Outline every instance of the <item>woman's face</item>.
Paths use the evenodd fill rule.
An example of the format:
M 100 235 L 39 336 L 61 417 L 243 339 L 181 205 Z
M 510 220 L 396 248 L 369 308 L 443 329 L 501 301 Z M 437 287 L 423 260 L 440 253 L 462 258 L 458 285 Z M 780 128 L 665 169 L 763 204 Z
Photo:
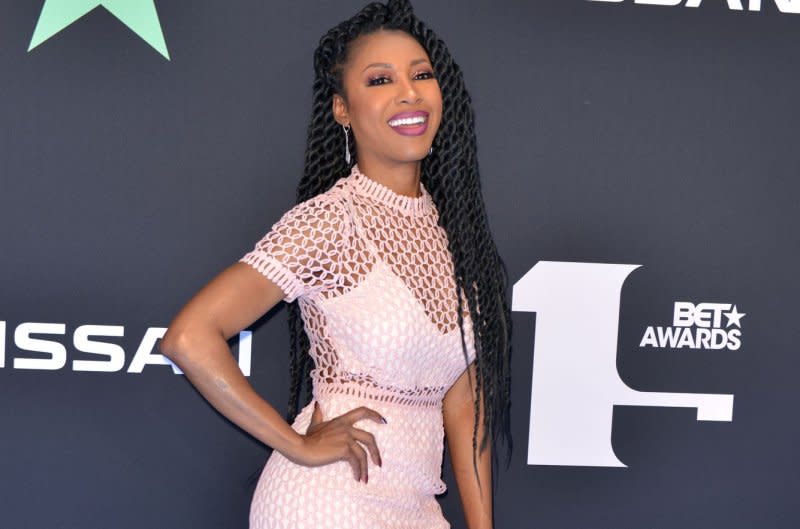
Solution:
M 335 95 L 333 101 L 334 118 L 341 124 L 350 124 L 357 143 L 359 161 L 364 162 L 367 158 L 382 165 L 419 161 L 427 155 L 440 124 L 442 111 L 441 93 L 427 53 L 416 40 L 405 32 L 393 30 L 381 30 L 355 40 L 351 45 L 348 61 L 342 69 L 344 96 Z

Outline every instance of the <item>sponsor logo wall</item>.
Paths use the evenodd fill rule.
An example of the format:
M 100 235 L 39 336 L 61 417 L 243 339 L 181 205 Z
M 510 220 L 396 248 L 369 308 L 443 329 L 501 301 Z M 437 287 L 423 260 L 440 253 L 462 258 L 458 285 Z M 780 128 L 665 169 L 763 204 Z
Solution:
M 418 0 L 416 10 L 441 34 L 464 71 L 476 108 L 483 186 L 494 233 L 508 269 L 514 328 L 512 428 L 515 446 L 509 465 L 496 471 L 496 527 L 572 529 L 796 528 L 800 519 L 794 506 L 800 471 L 793 456 L 800 429 L 791 416 L 799 400 L 796 387 L 800 248 L 793 227 L 800 220 L 795 101 L 800 85 L 796 67 L 799 1 L 586 0 L 449 4 Z M 0 416 L 3 426 L 0 460 L 1 527 L 245 528 L 251 490 L 269 451 L 213 411 L 155 346 L 172 316 L 203 283 L 242 255 L 292 203 L 300 171 L 311 91 L 311 54 L 322 32 L 360 7 L 362 2 L 213 2 L 38 0 L 0 6 L 0 67 L 7 77 L 0 95 L 0 249 Z M 288 332 L 280 306 L 231 341 L 234 356 L 255 389 L 282 411 L 288 398 Z M 449 492 L 439 499 L 454 528 L 466 527 L 451 469 L 445 466 Z

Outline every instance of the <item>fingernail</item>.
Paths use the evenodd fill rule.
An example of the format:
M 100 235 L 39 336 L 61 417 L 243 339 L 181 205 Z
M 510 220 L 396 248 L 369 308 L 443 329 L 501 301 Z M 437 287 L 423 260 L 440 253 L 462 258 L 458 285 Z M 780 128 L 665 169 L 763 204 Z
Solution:
M 387 424 L 387 422 L 386 418 L 382 416 L 381 419 L 381 420 L 383 424 Z

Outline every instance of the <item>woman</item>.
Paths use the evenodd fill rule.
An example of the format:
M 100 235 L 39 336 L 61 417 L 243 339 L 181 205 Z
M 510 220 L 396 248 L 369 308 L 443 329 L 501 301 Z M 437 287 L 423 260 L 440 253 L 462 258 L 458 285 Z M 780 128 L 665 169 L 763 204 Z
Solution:
M 251 252 L 204 287 L 179 313 L 162 341 L 162 352 L 176 362 L 195 386 L 219 411 L 274 450 L 256 487 L 250 514 L 251 528 L 449 528 L 434 496 L 446 489 L 440 478 L 445 433 L 469 529 L 492 527 L 491 465 L 492 441 L 507 432 L 509 386 L 508 349 L 509 323 L 503 267 L 488 229 L 479 183 L 472 108 L 459 70 L 442 42 L 414 15 L 408 1 L 391 1 L 386 5 L 374 3 L 326 33 L 315 53 L 314 99 L 306 153 L 305 172 L 299 186 L 299 204 L 283 216 Z M 232 359 L 226 341 L 282 300 L 288 302 L 292 340 L 292 413 L 296 413 L 303 385 L 310 400 L 289 424 L 251 388 Z

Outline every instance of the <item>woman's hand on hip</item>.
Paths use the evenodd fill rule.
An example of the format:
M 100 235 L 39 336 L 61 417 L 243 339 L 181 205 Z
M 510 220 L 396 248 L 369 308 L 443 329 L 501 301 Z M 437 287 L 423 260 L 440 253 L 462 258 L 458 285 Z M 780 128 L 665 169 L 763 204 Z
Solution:
M 356 480 L 368 483 L 368 460 L 365 448 L 369 453 L 374 463 L 381 467 L 382 462 L 375 438 L 371 433 L 354 427 L 354 423 L 363 419 L 369 419 L 382 424 L 387 422 L 378 412 L 366 407 L 359 407 L 332 419 L 325 421 L 317 402 L 315 402 L 311 422 L 306 433 L 303 437 L 302 454 L 295 460 L 308 466 L 320 466 L 339 461 L 345 461 L 350 464 Z

